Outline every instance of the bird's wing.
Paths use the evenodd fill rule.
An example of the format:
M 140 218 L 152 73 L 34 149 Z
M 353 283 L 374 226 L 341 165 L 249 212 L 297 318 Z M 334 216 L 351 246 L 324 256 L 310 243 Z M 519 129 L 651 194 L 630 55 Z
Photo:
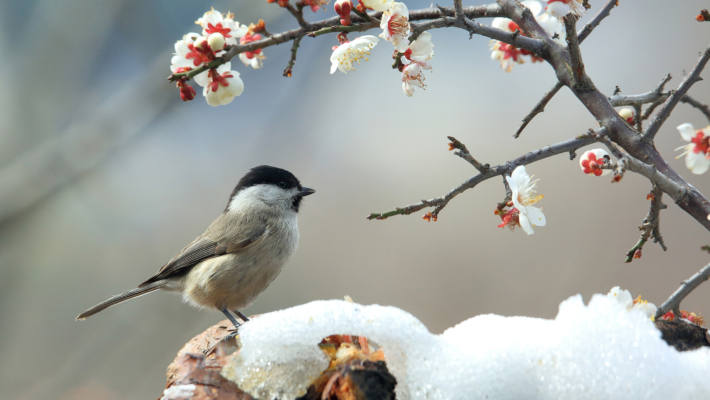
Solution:
M 237 238 L 216 240 L 206 237 L 200 237 L 196 239 L 161 268 L 158 273 L 137 287 L 141 287 L 160 280 L 187 272 L 190 268 L 207 259 L 227 254 L 235 253 L 243 250 L 266 236 L 267 228 L 265 225 Z

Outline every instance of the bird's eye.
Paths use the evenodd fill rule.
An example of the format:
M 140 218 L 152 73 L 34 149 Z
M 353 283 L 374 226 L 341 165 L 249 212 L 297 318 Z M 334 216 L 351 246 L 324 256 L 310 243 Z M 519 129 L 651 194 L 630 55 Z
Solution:
M 287 186 L 285 182 L 280 182 L 278 185 L 280 188 L 285 189 L 287 188 Z

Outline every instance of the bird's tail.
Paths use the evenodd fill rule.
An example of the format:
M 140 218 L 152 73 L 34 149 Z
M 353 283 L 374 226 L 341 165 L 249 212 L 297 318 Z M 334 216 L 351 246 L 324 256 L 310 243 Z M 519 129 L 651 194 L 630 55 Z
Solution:
M 130 290 L 110 298 L 98 304 L 77 316 L 76 320 L 83 320 L 109 307 L 127 300 L 152 292 L 161 288 L 167 284 L 167 280 L 160 280 L 162 281 L 153 282 L 145 286 Z

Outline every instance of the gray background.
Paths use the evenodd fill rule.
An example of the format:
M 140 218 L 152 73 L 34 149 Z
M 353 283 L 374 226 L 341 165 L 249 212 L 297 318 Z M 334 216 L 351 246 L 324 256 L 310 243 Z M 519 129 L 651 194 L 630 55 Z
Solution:
M 482 162 L 499 163 L 534 149 L 579 135 L 596 123 L 565 88 L 517 140 L 511 138 L 521 119 L 555 81 L 551 68 L 541 64 L 518 65 L 507 75 L 490 58 L 487 39 L 444 28 L 433 32 L 436 54 L 426 90 L 409 99 L 402 94 L 399 73 L 390 69 L 392 46 L 382 41 L 355 73 L 328 75 L 333 37 L 304 38 L 292 79 L 280 77 L 289 55 L 289 45 L 265 49 L 265 67 L 257 72 L 233 61 L 245 83 L 245 93 L 228 106 L 211 109 L 201 96 L 188 105 L 181 102 L 174 87 L 166 83 L 173 42 L 198 27 L 192 23 L 211 6 L 248 24 L 263 18 L 272 32 L 294 28 L 296 23 L 276 5 L 259 2 L 148 1 L 14 0 L 0 2 L 0 88 L 0 368 L 1 399 L 149 399 L 158 397 L 164 386 L 166 367 L 184 343 L 223 317 L 191 309 L 174 296 L 160 292 L 120 305 L 83 322 L 73 322 L 76 315 L 93 304 L 144 281 L 220 214 L 235 183 L 251 166 L 269 164 L 289 169 L 318 193 L 306 199 L 300 219 L 301 247 L 289 266 L 246 313 L 255 314 L 349 294 L 357 303 L 393 305 L 408 310 L 436 333 L 472 316 L 488 313 L 554 318 L 559 302 L 579 292 L 586 298 L 619 285 L 658 304 L 710 259 L 699 247 L 710 242 L 706 231 L 671 203 L 662 214 L 662 229 L 669 251 L 647 243 L 642 260 L 623 264 L 624 253 L 638 240 L 638 226 L 647 212 L 649 183 L 629 173 L 620 184 L 585 176 L 563 155 L 527 167 L 538 177 L 548 223 L 532 236 L 497 228 L 494 206 L 504 195 L 502 182 L 495 178 L 456 198 L 433 224 L 422 221 L 420 214 L 381 221 L 365 221 L 366 215 L 442 195 L 476 172 L 467 164 L 447 151 L 447 135 L 457 136 Z M 710 25 L 692 19 L 708 2 L 701 1 L 625 0 L 582 46 L 587 70 L 597 86 L 609 95 L 618 84 L 626 95 L 650 90 L 670 71 L 675 78 L 667 87 L 673 89 L 710 41 Z M 683 143 L 674 127 L 686 121 L 702 127 L 708 123 L 700 113 L 681 103 L 658 135 L 657 147 L 690 182 L 709 195 L 708 175 L 692 176 L 673 150 Z M 682 307 L 709 314 L 710 286 L 702 286 Z M 689 93 L 707 104 L 710 100 L 707 74 Z M 425 1 L 407 1 L 410 10 L 430 6 Z M 334 15 L 331 9 L 306 17 L 312 20 Z M 593 0 L 591 15 L 603 4 Z

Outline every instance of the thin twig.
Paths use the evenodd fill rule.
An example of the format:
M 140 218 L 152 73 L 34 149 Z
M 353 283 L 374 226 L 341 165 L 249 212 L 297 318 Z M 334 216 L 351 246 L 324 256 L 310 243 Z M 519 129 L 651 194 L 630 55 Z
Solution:
M 563 86 L 562 82 L 558 81 L 553 88 L 550 89 L 537 104 L 529 114 L 525 116 L 520 127 L 516 132 L 513 137 L 518 138 L 527 125 L 528 125 L 537 114 L 544 112 L 546 106 L 549 102 Z
M 451 142 L 449 145 L 450 150 L 457 149 L 454 154 L 462 158 L 471 164 L 474 168 L 480 172 L 484 173 L 490 168 L 490 164 L 483 164 L 477 161 L 470 153 L 464 144 L 451 135 L 447 137 Z
M 285 70 L 284 71 L 283 76 L 288 77 L 292 77 L 292 70 L 295 64 L 297 56 L 297 52 L 300 45 L 301 39 L 302 41 L 303 35 L 294 39 L 293 44 L 291 50 L 291 54 L 289 62 Z
M 290 2 L 286 3 L 285 7 L 294 17 L 297 21 L 300 26 L 304 28 L 307 28 L 310 24 L 304 19 L 303 14 L 303 8 L 304 7 L 300 6 L 297 8 L 293 6 Z
M 710 46 L 701 54 L 701 55 L 690 74 L 687 75 L 676 91 L 671 94 L 665 102 L 658 114 L 654 117 L 643 136 L 645 140 L 652 142 L 660 128 L 671 113 L 677 104 L 695 82 L 702 80 L 700 74 L 710 58 Z
M 374 20 L 372 21 L 358 24 L 354 24 L 347 26 L 342 25 L 323 28 L 317 31 L 308 33 L 307 36 L 312 37 L 316 37 L 321 35 L 326 34 L 337 32 L 361 32 L 369 30 L 377 27 L 381 22 Z
M 675 315 L 679 317 L 681 316 L 679 307 L 681 302 L 695 289 L 701 284 L 709 279 L 710 279 L 710 264 L 708 264 L 687 280 L 683 282 L 679 288 L 658 308 L 655 317 L 656 321 L 669 311 L 673 310 Z
M 580 45 L 589 35 L 600 23 L 600 22 L 610 14 L 612 8 L 616 6 L 619 0 L 608 0 L 606 4 L 602 8 L 589 23 L 586 24 L 583 29 L 579 31 L 577 35 Z
M 435 210 L 431 213 L 435 216 L 455 197 L 465 191 L 474 187 L 478 184 L 493 177 L 511 173 L 518 165 L 526 165 L 555 155 L 562 154 L 572 151 L 593 143 L 596 141 L 592 138 L 587 137 L 578 139 L 572 139 L 539 149 L 497 166 L 491 167 L 467 180 L 443 196 L 428 200 L 422 200 L 421 202 L 383 213 L 373 213 L 368 215 L 367 219 L 374 219 L 383 220 L 392 216 L 399 215 L 408 215 L 427 207 L 435 207 Z
M 671 75 L 669 74 L 665 77 L 664 77 L 654 90 L 637 95 L 623 96 L 618 94 L 618 92 L 614 92 L 613 96 L 608 98 L 611 103 L 614 107 L 625 106 L 639 106 L 657 101 L 661 97 L 665 100 L 665 96 L 669 96 L 668 92 L 664 93 L 663 91 L 666 83 L 672 79 Z
M 643 123 L 641 118 L 642 114 L 642 109 L 640 105 L 634 105 L 634 121 L 636 128 L 636 129 L 639 133 L 643 132 Z
M 698 109 L 705 115 L 709 122 L 710 122 L 710 107 L 707 105 L 701 103 L 687 95 L 686 95 L 681 98 L 680 102 L 686 103 Z
M 630 263 L 635 258 L 641 258 L 641 250 L 650 237 L 661 246 L 665 252 L 667 249 L 660 234 L 659 221 L 660 223 L 660 210 L 665 208 L 662 202 L 662 198 L 663 192 L 658 185 L 654 185 L 652 190 L 649 196 L 651 200 L 651 204 L 650 209 L 642 224 L 639 228 L 642 232 L 641 236 L 638 242 L 627 252 L 625 262 Z

